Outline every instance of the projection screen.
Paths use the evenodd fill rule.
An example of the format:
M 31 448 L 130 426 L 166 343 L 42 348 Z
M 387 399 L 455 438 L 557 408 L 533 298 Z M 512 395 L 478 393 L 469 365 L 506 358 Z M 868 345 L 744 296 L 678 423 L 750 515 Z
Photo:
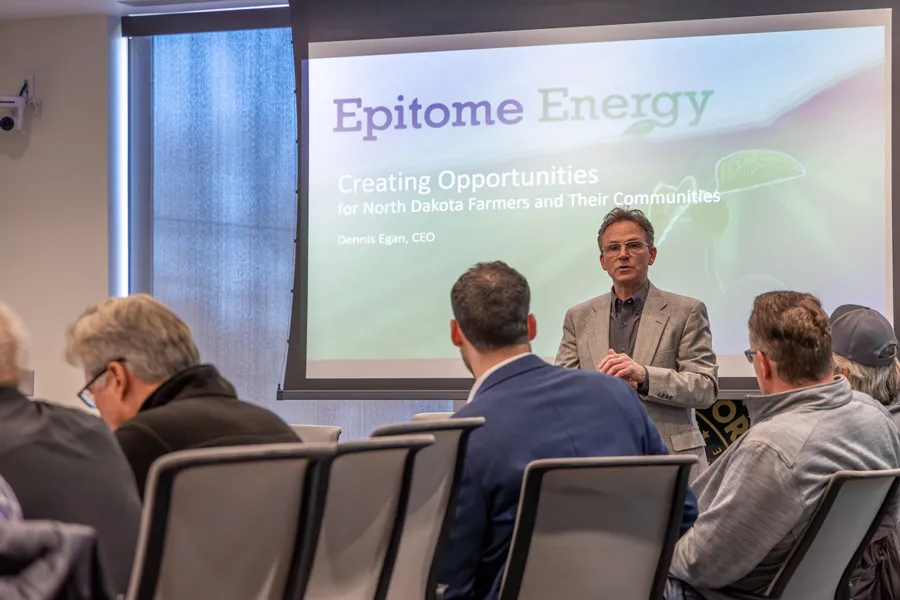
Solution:
M 658 257 L 649 274 L 654 286 L 705 302 L 723 380 L 753 376 L 742 353 L 748 346 L 746 325 L 754 296 L 776 288 L 815 292 L 828 311 L 843 303 L 866 304 L 893 318 L 891 216 L 891 10 L 856 11 L 310 43 L 302 72 L 305 179 L 300 182 L 303 223 L 297 266 L 305 285 L 295 293 L 291 346 L 284 387 L 314 397 L 328 391 L 350 397 L 453 397 L 471 386 L 470 376 L 449 339 L 450 288 L 459 275 L 478 261 L 504 260 L 528 278 L 538 329 L 533 351 L 551 361 L 561 340 L 563 318 L 568 308 L 611 290 L 611 279 L 600 267 L 596 233 L 605 214 L 616 206 L 642 209 L 655 226 Z

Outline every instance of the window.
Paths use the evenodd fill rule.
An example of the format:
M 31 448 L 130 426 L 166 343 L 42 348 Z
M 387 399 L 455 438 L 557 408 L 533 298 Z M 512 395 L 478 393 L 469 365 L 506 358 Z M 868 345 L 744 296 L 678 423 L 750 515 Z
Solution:
M 151 265 L 144 280 L 133 284 L 133 291 L 148 291 L 174 309 L 191 327 L 205 361 L 216 365 L 236 387 L 241 398 L 271 408 L 289 422 L 342 425 L 345 439 L 364 437 L 381 424 L 407 420 L 416 412 L 452 410 L 452 402 L 378 401 L 276 401 L 277 385 L 282 381 L 290 320 L 297 210 L 296 190 L 297 158 L 293 59 L 289 28 L 155 36 L 138 40 L 145 52 L 132 52 L 132 78 L 148 74 L 150 87 L 132 84 L 132 111 L 149 110 L 146 153 L 132 153 L 132 168 L 149 174 L 145 193 L 132 195 L 132 213 L 146 218 L 132 218 L 133 241 L 131 261 Z M 135 89 L 146 89 L 148 98 L 135 98 Z

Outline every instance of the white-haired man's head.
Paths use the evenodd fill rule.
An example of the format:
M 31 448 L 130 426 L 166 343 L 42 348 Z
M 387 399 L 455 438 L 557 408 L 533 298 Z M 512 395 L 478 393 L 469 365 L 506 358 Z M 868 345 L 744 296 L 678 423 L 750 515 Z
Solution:
M 124 298 L 113 298 L 88 309 L 67 331 L 66 357 L 70 363 L 84 370 L 86 385 L 81 395 L 85 401 L 96 406 L 105 422 L 114 429 L 135 415 L 152 392 L 168 379 L 199 363 L 199 353 L 188 326 L 164 304 L 144 293 Z
M 837 308 L 830 318 L 833 336 L 834 366 L 836 372 L 845 376 L 853 389 L 867 394 L 885 405 L 893 404 L 900 395 L 900 345 L 892 324 L 876 310 L 860 305 L 844 305 Z
M 846 377 L 852 389 L 865 393 L 885 405 L 890 405 L 897 401 L 900 391 L 900 363 L 895 359 L 893 363 L 881 366 L 864 365 L 846 358 L 836 353 L 833 355 L 836 374 L 840 374 Z
M 29 336 L 20 318 L 7 306 L 0 301 L 0 387 L 17 387 L 21 384 L 28 365 L 29 345 Z

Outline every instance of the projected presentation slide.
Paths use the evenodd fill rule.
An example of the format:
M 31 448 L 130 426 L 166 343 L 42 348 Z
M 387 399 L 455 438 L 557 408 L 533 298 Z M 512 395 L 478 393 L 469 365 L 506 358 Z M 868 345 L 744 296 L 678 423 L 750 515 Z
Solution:
M 741 353 L 748 347 L 747 321 L 755 295 L 780 288 L 817 293 L 828 311 L 843 303 L 865 304 L 891 316 L 890 177 L 890 10 L 839 13 L 311 44 L 308 66 L 309 161 L 307 378 L 436 378 L 469 376 L 449 338 L 450 287 L 464 271 L 478 261 L 503 260 L 528 277 L 538 329 L 534 352 L 553 360 L 560 342 L 564 316 L 568 308 L 611 290 L 611 278 L 600 268 L 597 232 L 605 214 L 617 206 L 643 210 L 655 226 L 658 258 L 649 275 L 658 288 L 701 299 L 708 308 L 721 377 L 753 375 Z

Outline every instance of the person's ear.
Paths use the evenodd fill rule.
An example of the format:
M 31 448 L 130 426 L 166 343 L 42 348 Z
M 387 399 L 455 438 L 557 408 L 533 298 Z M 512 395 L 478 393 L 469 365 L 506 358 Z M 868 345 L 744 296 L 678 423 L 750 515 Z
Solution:
M 451 341 L 455 347 L 462 347 L 464 340 L 465 339 L 457 320 L 453 319 L 450 324 L 450 333 Z
M 650 256 L 648 265 L 649 264 L 650 265 L 654 264 L 657 254 L 657 249 L 655 246 L 650 248 L 649 252 Z
M 129 384 L 129 380 L 127 371 L 121 363 L 115 362 L 111 362 L 108 367 L 107 380 L 106 387 L 119 398 L 124 398 L 128 392 Z
M 760 352 L 757 354 L 760 365 L 760 373 L 763 378 L 767 380 L 772 379 L 774 375 L 774 366 L 765 354 Z
M 600 257 L 599 258 L 601 266 L 604 271 L 608 271 L 607 265 L 606 265 L 604 256 L 601 251 Z
M 527 325 L 528 337 L 529 341 L 533 341 L 537 334 L 537 326 L 536 319 L 533 314 L 528 314 Z

